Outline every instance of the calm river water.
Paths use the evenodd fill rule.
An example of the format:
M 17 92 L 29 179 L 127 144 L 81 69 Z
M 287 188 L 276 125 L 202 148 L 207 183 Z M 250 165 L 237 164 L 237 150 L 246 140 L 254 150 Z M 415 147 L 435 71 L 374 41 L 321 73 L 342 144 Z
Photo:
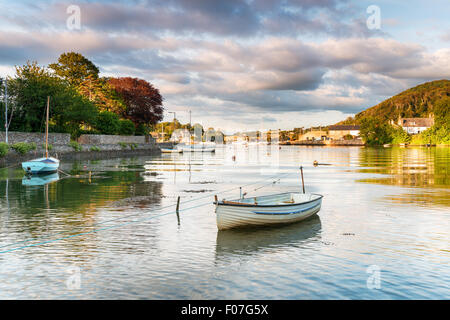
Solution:
M 229 146 L 210 154 L 164 154 L 160 156 L 62 163 L 61 169 L 73 176 L 49 177 L 26 179 L 20 169 L 0 169 L 0 299 L 327 299 L 450 299 L 450 148 L 373 148 L 345 147 L 255 146 L 237 148 Z M 231 200 L 239 197 L 239 186 L 250 195 L 301 190 L 299 165 L 303 165 L 307 191 L 324 195 L 322 208 L 318 216 L 301 223 L 282 227 L 217 232 L 213 203 L 214 195 Z M 180 225 L 174 212 L 177 196 L 181 196 Z M 330 165 L 312 166 L 314 160 Z

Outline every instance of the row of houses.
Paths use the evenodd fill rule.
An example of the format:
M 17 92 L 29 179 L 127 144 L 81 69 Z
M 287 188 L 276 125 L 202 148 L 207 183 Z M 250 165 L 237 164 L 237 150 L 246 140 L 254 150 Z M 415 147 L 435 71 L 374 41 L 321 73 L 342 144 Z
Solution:
M 298 139 L 302 141 L 307 140 L 340 140 L 345 139 L 358 138 L 360 134 L 360 125 L 333 125 L 325 128 L 313 128 L 299 136 Z M 431 117 L 427 118 L 399 118 L 397 122 L 390 121 L 390 124 L 394 126 L 399 126 L 409 134 L 418 134 L 428 129 L 434 125 L 434 118 Z
M 170 141 L 181 143 L 186 143 L 203 141 L 221 143 L 229 143 L 239 141 L 245 141 L 250 142 L 254 141 L 267 140 L 267 136 L 275 139 L 280 141 L 279 130 L 270 130 L 264 133 L 260 133 L 257 131 L 251 132 L 239 133 L 230 136 L 226 136 L 220 131 L 210 128 L 204 131 L 200 124 L 195 124 L 193 133 L 186 129 L 176 129 L 172 134 Z M 326 127 L 313 128 L 299 134 L 297 140 L 303 141 L 308 140 L 338 140 L 359 138 L 360 132 L 360 125 L 333 125 Z M 394 126 L 399 126 L 409 134 L 419 134 L 434 125 L 434 118 L 399 118 L 397 122 L 391 121 L 390 124 Z M 157 139 L 165 140 L 165 137 L 153 136 Z M 286 139 L 293 140 L 292 135 Z M 157 135 L 160 133 L 153 133 Z

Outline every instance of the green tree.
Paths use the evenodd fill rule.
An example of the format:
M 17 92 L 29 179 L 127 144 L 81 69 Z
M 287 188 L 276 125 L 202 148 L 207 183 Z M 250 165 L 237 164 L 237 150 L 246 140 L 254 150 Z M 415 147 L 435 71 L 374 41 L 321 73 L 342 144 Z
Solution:
M 38 66 L 37 62 L 30 62 L 20 67 L 16 67 L 16 74 L 14 78 L 9 81 L 9 92 L 13 102 L 11 108 L 13 115 L 10 130 L 30 132 L 39 132 L 43 131 L 45 123 L 45 113 L 47 101 L 47 97 L 50 97 L 50 127 L 52 131 L 61 132 L 68 132 L 75 136 L 81 127 L 91 124 L 97 113 L 95 106 L 86 99 L 81 96 L 74 88 L 69 86 L 68 83 L 52 74 L 45 68 Z
M 389 124 L 381 122 L 381 121 L 373 117 L 368 117 L 361 120 L 360 135 L 365 143 L 370 146 L 381 145 L 392 142 L 392 138 L 391 134 L 393 129 Z
M 96 121 L 95 128 L 98 130 L 103 134 L 114 135 L 119 133 L 121 126 L 120 120 L 118 115 L 112 112 L 107 111 L 103 111 L 98 114 L 98 116 Z
M 124 113 L 126 109 L 125 103 L 119 94 L 108 82 L 108 78 L 96 78 L 90 74 L 87 78 L 78 84 L 77 89 L 83 96 L 87 98 L 91 101 L 98 107 L 99 111 L 110 111 L 120 115 Z
M 130 120 L 126 119 L 122 120 L 120 120 L 119 133 L 121 135 L 134 135 L 136 130 L 135 127 L 134 123 Z
M 435 123 L 436 126 L 445 126 L 450 127 L 450 97 L 446 97 L 441 99 L 437 101 L 434 107 Z
M 76 86 L 80 85 L 84 81 L 90 77 L 93 79 L 97 79 L 99 74 L 99 69 L 89 60 L 79 53 L 74 52 L 62 53 L 59 58 L 57 63 L 53 63 L 49 65 L 49 68 L 53 70 L 55 74 L 63 79 L 68 81 L 71 85 Z

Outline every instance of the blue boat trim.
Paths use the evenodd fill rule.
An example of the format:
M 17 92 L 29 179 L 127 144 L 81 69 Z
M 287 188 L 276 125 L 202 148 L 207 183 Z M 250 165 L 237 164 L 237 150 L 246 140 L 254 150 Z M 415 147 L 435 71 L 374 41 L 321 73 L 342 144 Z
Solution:
M 255 204 L 242 202 L 238 204 L 232 203 L 228 203 L 223 201 L 216 202 L 213 203 L 215 204 L 225 206 L 229 206 L 250 207 L 274 207 L 275 205 L 272 204 L 266 205 Z M 319 194 L 313 193 L 311 194 L 314 195 L 318 196 L 317 198 L 304 202 L 300 203 L 302 204 L 306 204 L 311 203 L 323 198 L 323 196 Z M 276 207 L 282 207 L 297 206 L 300 204 L 298 203 L 295 203 L 291 204 L 280 204 L 276 205 Z M 284 193 L 274 194 L 276 195 L 280 195 L 287 194 L 290 192 L 286 192 Z M 240 201 L 240 199 L 236 200 L 229 200 L 233 202 L 238 201 Z
M 320 205 L 321 204 L 316 204 L 316 205 L 301 209 L 296 211 L 284 212 L 274 212 L 276 213 L 268 212 L 261 212 L 253 211 L 252 213 L 258 214 L 271 215 L 287 215 L 294 214 L 307 211 L 316 207 Z
M 40 162 L 47 163 L 56 163 L 56 162 L 50 159 L 46 159 Z

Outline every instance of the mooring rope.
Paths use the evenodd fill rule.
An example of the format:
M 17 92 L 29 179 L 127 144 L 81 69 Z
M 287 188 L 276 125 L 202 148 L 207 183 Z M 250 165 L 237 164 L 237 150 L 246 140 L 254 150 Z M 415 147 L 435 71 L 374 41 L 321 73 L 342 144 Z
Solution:
M 95 233 L 100 231 L 109 230 L 140 222 L 151 219 L 164 216 L 175 213 L 175 211 L 168 211 L 168 212 L 153 216 L 143 218 L 133 221 L 126 222 L 119 224 L 96 229 L 89 231 L 54 239 L 49 240 L 33 244 L 27 245 L 6 250 L 0 252 L 0 254 L 11 252 L 27 248 L 39 246 L 47 244 L 54 242 L 72 238 L 79 236 Z M 212 203 L 211 202 L 203 203 L 203 204 L 181 209 L 178 211 L 186 211 L 204 206 Z
M 81 229 L 93 227 L 101 225 L 109 222 L 113 222 L 118 220 L 137 215 L 142 214 L 142 212 L 138 212 L 136 213 L 122 216 L 97 223 L 93 224 L 89 226 L 83 226 L 75 227 L 69 230 L 59 232 L 45 237 L 33 238 L 28 239 L 13 243 L 0 246 L 0 248 L 10 247 L 16 245 L 41 239 L 44 239 L 63 234 L 68 233 L 77 229 Z M 41 242 L 37 244 L 29 245 L 24 246 L 3 251 L 0 251 L 0 254 L 18 250 L 23 248 L 32 247 L 43 244 L 49 243 L 57 240 L 61 240 L 74 237 L 78 235 L 82 235 L 103 230 L 108 230 L 117 226 L 108 227 L 97 229 L 57 239 Z M 213 193 L 217 194 L 221 194 L 229 192 L 235 190 L 239 188 L 245 187 L 259 183 L 280 176 L 280 174 L 276 176 L 265 179 L 239 187 L 235 187 L 217 192 L 212 192 L 207 195 L 197 198 L 185 201 L 184 203 L 187 203 L 204 199 L 211 196 Z M 174 213 L 177 211 L 171 211 L 160 215 L 158 215 L 144 218 L 143 220 L 150 218 L 162 216 Z M 188 208 L 184 209 L 180 209 L 180 211 L 184 211 L 198 207 L 206 205 L 212 202 L 208 202 L 201 205 Z M 172 204 L 158 209 L 158 211 L 166 209 L 171 207 L 176 206 L 176 204 Z M 124 225 L 141 221 L 142 220 L 137 220 L 137 221 L 125 223 Z M 281 175 L 281 177 L 282 176 L 293 173 L 286 173 Z M 121 226 L 123 224 L 119 224 L 117 227 Z

